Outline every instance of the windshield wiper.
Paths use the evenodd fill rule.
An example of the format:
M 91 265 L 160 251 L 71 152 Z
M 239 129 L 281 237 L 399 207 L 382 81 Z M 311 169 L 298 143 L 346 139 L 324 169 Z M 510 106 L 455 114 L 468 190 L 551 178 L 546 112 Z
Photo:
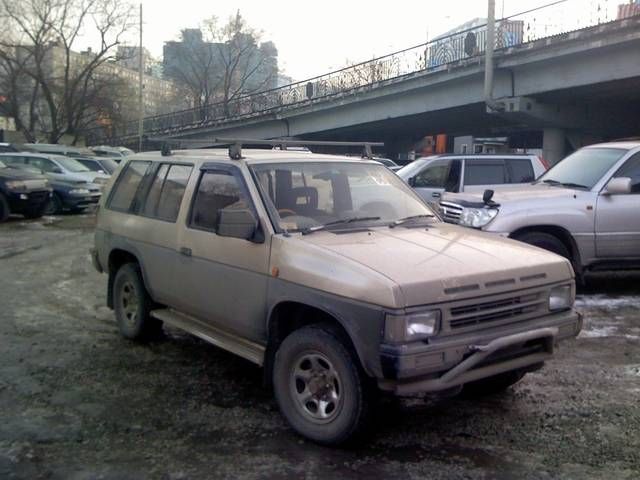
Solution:
M 337 225 L 348 224 L 363 221 L 371 221 L 380 220 L 380 216 L 370 216 L 366 217 L 354 217 L 342 219 L 334 221 L 318 226 L 308 227 L 300 231 L 304 235 L 327 229 L 329 227 Z
M 412 221 L 421 219 L 430 218 L 435 218 L 435 215 L 431 214 L 421 214 L 419 215 L 414 215 L 399 219 L 389 224 L 389 228 L 394 228 L 396 227 Z
M 574 188 L 589 189 L 589 187 L 584 185 L 570 182 L 560 182 L 555 180 L 549 179 L 547 180 L 543 180 L 542 182 L 546 184 L 557 186 L 557 185 L 569 188 Z

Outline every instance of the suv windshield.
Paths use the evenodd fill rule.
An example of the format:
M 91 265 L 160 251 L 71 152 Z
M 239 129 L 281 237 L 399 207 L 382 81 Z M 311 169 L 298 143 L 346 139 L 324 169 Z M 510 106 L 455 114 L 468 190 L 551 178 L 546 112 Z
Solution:
M 561 161 L 540 177 L 536 183 L 546 183 L 551 185 L 555 185 L 591 189 L 614 164 L 627 153 L 628 150 L 612 148 L 585 148 L 575 152 Z
M 336 226 L 361 226 L 365 223 L 380 225 L 411 217 L 432 219 L 433 212 L 396 175 L 380 164 L 363 163 L 325 162 L 319 163 L 306 161 L 299 163 L 262 164 L 252 166 L 251 168 L 263 191 L 274 221 L 280 230 L 299 231 L 332 223 Z
M 88 168 L 76 160 L 71 158 L 64 157 L 60 157 L 55 159 L 67 170 L 73 172 L 86 172 L 90 171 Z

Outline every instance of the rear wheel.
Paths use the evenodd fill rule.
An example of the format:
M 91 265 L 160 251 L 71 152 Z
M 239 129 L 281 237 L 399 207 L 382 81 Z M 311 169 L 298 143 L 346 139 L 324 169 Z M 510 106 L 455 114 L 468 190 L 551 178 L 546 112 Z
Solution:
M 543 232 L 529 232 L 514 237 L 515 239 L 531 245 L 533 245 L 544 249 L 562 256 L 570 260 L 572 260 L 570 251 L 560 239 L 554 235 Z
M 57 193 L 53 193 L 53 194 L 44 210 L 44 215 L 52 215 L 61 213 L 63 209 L 62 201 L 60 197 Z
M 369 398 L 367 394 L 366 379 L 358 367 L 358 361 L 345 344 L 338 333 L 328 325 L 312 325 L 300 329 L 287 336 L 276 353 L 273 370 L 273 383 L 276 400 L 283 415 L 298 433 L 316 442 L 327 445 L 338 445 L 354 439 L 365 427 L 369 410 Z
M 525 376 L 525 372 L 519 371 L 520 370 L 507 372 L 483 379 L 465 384 L 463 388 L 462 395 L 469 398 L 474 398 L 501 393 L 519 381 Z
M 113 288 L 113 303 L 116 318 L 120 332 L 124 337 L 134 340 L 149 340 L 160 334 L 163 324 L 149 315 L 153 307 L 153 302 L 149 296 L 144 285 L 139 265 L 135 263 L 129 263 L 120 267 L 115 276 Z
M 10 214 L 10 209 L 7 201 L 5 197 L 1 192 L 0 195 L 0 222 L 3 222 L 7 220 Z

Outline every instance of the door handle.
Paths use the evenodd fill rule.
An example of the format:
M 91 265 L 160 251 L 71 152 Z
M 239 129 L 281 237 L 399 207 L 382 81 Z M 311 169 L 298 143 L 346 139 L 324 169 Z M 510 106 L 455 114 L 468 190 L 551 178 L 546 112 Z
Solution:
M 186 247 L 180 247 L 179 251 L 180 253 L 181 254 L 185 256 L 190 256 L 192 255 L 192 251 L 190 248 Z
M 432 197 L 436 198 L 440 198 L 441 196 L 441 194 L 437 192 L 433 192 L 432 195 Z

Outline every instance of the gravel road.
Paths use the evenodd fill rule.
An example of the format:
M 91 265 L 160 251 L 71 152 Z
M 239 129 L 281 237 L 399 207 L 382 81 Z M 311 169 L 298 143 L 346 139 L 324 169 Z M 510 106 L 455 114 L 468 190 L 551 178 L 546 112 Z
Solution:
M 119 337 L 111 311 L 105 307 L 106 277 L 93 271 L 89 256 L 94 218 L 90 215 L 50 217 L 31 222 L 16 218 L 0 226 L 0 479 L 184 479 L 229 478 L 268 479 L 297 478 L 322 479 L 389 478 L 602 479 L 639 479 L 640 471 L 640 275 L 593 278 L 578 298 L 578 306 L 586 315 L 585 328 L 578 338 L 562 345 L 554 359 L 503 395 L 477 400 L 452 399 L 424 402 L 383 402 L 376 417 L 376 430 L 365 446 L 344 450 L 321 448 L 293 434 L 282 419 L 269 392 L 262 387 L 260 370 L 247 362 L 178 331 L 169 329 L 167 339 L 141 346 Z

